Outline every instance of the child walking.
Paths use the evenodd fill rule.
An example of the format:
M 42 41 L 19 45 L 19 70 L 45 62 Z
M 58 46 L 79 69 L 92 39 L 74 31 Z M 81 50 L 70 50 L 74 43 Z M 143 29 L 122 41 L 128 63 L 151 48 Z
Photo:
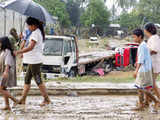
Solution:
M 157 85 L 156 82 L 157 79 L 160 73 L 160 66 L 159 68 L 160 62 L 160 48 L 159 46 L 160 42 L 160 38 L 158 34 L 157 35 L 157 30 L 155 25 L 153 24 L 155 23 L 147 23 L 144 28 L 144 33 L 148 39 L 147 43 L 147 47 L 149 48 L 151 56 L 152 62 L 152 67 L 153 69 L 152 73 L 153 77 L 153 88 L 156 96 L 160 99 L 160 90 Z
M 1 110 L 11 110 L 9 103 L 9 98 L 16 103 L 17 103 L 17 100 L 12 96 L 10 94 L 7 90 L 7 87 L 11 87 L 16 86 L 16 60 L 14 55 L 13 52 L 12 46 L 8 38 L 9 37 L 4 37 L 0 38 L 0 50 L 1 48 L 0 53 L 0 92 L 3 96 L 5 101 L 5 107 Z
M 34 18 L 30 17 L 28 17 L 26 21 L 27 25 L 28 25 L 28 29 L 32 32 L 28 39 L 29 39 L 29 43 L 26 48 L 25 46 L 24 48 L 19 50 L 15 52 L 16 55 L 21 54 L 23 54 L 24 55 L 23 62 L 27 64 L 27 71 L 25 77 L 25 83 L 22 95 L 22 97 L 18 102 L 18 104 L 24 104 L 26 103 L 26 99 L 31 86 L 31 81 L 33 77 L 35 81 L 39 88 L 41 93 L 44 98 L 43 102 L 39 105 L 42 106 L 44 106 L 50 104 L 51 102 L 47 92 L 47 90 L 43 81 L 41 78 L 41 72 L 40 67 L 42 63 L 42 50 L 43 40 L 45 40 L 45 35 L 43 26 L 40 21 Z
M 155 103 L 154 106 L 154 110 L 157 110 L 159 103 L 159 101 L 152 95 L 151 91 L 153 86 L 152 71 L 152 62 L 149 49 L 148 50 L 147 45 L 144 40 L 143 42 L 144 35 L 143 31 L 140 29 L 135 29 L 133 32 L 133 36 L 134 42 L 138 43 L 139 44 L 137 56 L 137 62 L 136 69 L 134 75 L 135 79 L 136 77 L 135 86 L 137 87 L 138 91 L 139 101 L 138 108 L 135 109 L 138 110 L 143 110 L 144 106 L 145 106 L 144 101 L 144 96 L 148 97 L 147 98 Z

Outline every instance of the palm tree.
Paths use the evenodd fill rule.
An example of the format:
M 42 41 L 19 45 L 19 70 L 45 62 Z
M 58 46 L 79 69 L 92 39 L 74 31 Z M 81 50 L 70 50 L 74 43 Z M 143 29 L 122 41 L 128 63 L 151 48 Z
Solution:
M 117 9 L 115 8 L 119 7 L 122 8 L 123 11 L 126 12 L 130 9 L 134 7 L 136 4 L 138 0 L 112 0 L 113 5 L 112 6 L 111 11 L 112 15 L 112 19 L 114 22 L 116 15 Z M 108 1 L 106 0 L 103 2 Z
M 131 8 L 135 6 L 137 2 L 137 0 L 116 0 L 116 4 L 124 10 L 122 11 L 126 11 Z

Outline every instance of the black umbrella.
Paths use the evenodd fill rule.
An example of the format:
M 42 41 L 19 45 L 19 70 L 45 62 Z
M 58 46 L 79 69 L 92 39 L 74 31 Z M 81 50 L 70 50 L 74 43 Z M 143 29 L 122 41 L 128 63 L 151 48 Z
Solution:
M 33 2 L 35 1 L 29 0 L 7 0 L 7 1 L 0 3 L 0 7 L 4 8 L 5 9 L 9 9 L 17 12 L 23 15 L 33 17 L 41 21 L 47 23 L 45 22 L 52 23 L 56 22 L 57 18 L 50 15 L 46 9 L 42 6 L 37 3 Z

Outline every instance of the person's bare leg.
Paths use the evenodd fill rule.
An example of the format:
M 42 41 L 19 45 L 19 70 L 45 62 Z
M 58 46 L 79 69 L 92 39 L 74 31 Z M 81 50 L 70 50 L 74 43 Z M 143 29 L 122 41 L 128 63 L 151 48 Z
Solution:
M 11 110 L 9 103 L 9 98 L 4 95 L 5 105 L 4 109 L 3 107 L 2 110 Z
M 48 104 L 50 104 L 51 101 L 50 100 L 45 86 L 43 82 L 42 84 L 41 84 L 38 86 L 40 90 L 41 94 L 44 98 L 44 102 L 43 100 L 42 104 L 40 104 L 40 106 L 44 106 Z
M 11 95 L 7 90 L 2 90 L 2 94 L 3 94 L 7 97 L 11 99 L 13 102 L 17 103 L 19 101 L 17 99 L 12 96 Z
M 138 96 L 139 98 L 138 107 L 137 107 L 134 109 L 132 110 L 141 111 L 144 109 L 144 102 L 143 104 L 144 100 L 144 92 L 142 90 L 138 90 Z
M 145 94 L 155 103 L 154 107 L 156 111 L 157 110 L 160 103 L 151 93 L 150 91 L 145 90 Z
M 143 95 L 145 95 L 144 104 L 145 108 L 148 108 L 150 103 L 151 102 L 149 97 L 145 94 Z
M 0 86 L 0 91 L 4 98 L 5 103 L 5 107 L 1 109 L 4 110 L 11 110 L 10 107 L 9 103 L 9 99 L 6 93 L 5 94 L 5 90 L 6 88 L 2 86 Z
M 156 84 L 156 80 L 158 76 L 158 74 L 154 73 L 153 76 L 153 89 L 155 92 L 156 96 L 160 99 L 160 93 L 159 89 Z
M 27 95 L 30 89 L 30 85 L 26 84 L 25 83 L 24 88 L 22 94 L 22 96 L 18 103 L 19 104 L 25 104 Z

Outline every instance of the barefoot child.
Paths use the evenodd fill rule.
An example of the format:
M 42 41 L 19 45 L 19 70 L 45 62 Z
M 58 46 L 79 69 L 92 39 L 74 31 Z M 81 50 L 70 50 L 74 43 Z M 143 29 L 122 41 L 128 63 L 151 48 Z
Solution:
M 29 43 L 26 48 L 25 46 L 24 48 L 19 50 L 15 52 L 16 55 L 21 54 L 25 55 L 25 60 L 23 57 L 23 62 L 27 64 L 27 71 L 25 77 L 25 83 L 21 99 L 18 102 L 18 104 L 24 104 L 26 103 L 26 99 L 31 86 L 31 81 L 33 77 L 35 81 L 39 88 L 41 93 L 44 98 L 43 102 L 39 105 L 41 106 L 44 106 L 50 104 L 51 102 L 48 95 L 47 90 L 43 81 L 41 77 L 41 72 L 40 67 L 42 63 L 42 50 L 43 40 L 45 40 L 45 35 L 43 26 L 40 21 L 34 18 L 30 17 L 28 17 L 26 21 L 27 25 L 28 25 L 28 29 L 32 32 L 30 36 L 29 37 Z
M 153 24 L 155 23 L 147 23 L 144 28 L 144 33 L 148 39 L 147 43 L 147 47 L 149 48 L 151 56 L 152 62 L 153 74 L 152 72 L 153 76 L 153 88 L 156 96 L 160 99 L 160 90 L 157 85 L 156 82 L 157 79 L 160 73 L 160 48 L 159 46 L 160 42 L 160 38 L 158 34 L 157 33 L 157 29 L 155 25 Z
M 152 73 L 152 63 L 150 53 L 148 47 L 147 49 L 147 45 L 143 40 L 144 34 L 142 30 L 141 29 L 137 29 L 133 31 L 133 37 L 135 42 L 139 44 L 137 56 L 137 61 L 136 70 L 134 74 L 135 79 L 136 77 L 135 86 L 136 86 L 138 90 L 139 100 L 139 105 L 137 109 L 138 110 L 143 110 L 144 106 L 144 95 L 150 99 L 152 101 L 154 101 L 155 105 L 154 104 L 154 108 L 156 111 L 159 103 L 156 99 L 151 93 L 152 88 L 153 84 Z
M 17 100 L 13 97 L 11 96 L 9 92 L 8 92 L 6 88 L 9 87 L 17 86 L 16 85 L 16 64 L 15 57 L 13 53 L 13 48 L 12 50 L 11 44 L 8 38 L 9 37 L 3 37 L 1 38 L 0 39 L 0 50 L 1 48 L 0 57 L 0 92 L 3 96 L 5 101 L 5 107 L 1 110 L 9 110 L 11 109 L 9 103 L 9 98 L 15 102 L 16 104 Z

